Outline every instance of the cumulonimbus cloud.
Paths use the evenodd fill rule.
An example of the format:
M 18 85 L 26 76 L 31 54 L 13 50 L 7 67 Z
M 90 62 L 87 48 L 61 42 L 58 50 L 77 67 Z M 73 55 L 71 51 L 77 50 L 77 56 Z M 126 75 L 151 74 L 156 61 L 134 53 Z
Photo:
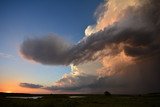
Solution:
M 139 92 L 144 91 L 146 92 L 152 90 L 159 90 L 160 88 L 157 81 L 159 81 L 160 75 L 160 68 L 158 64 L 160 63 L 160 1 L 156 0 L 136 0 L 139 6 L 130 5 L 123 9 L 123 15 L 117 20 L 111 23 L 107 23 L 103 29 L 94 28 L 93 26 L 90 26 L 90 30 L 94 33 L 87 33 L 90 35 L 83 38 L 81 41 L 74 45 L 68 45 L 69 43 L 62 39 L 56 36 L 48 36 L 41 38 L 28 39 L 24 41 L 21 45 L 20 51 L 23 56 L 27 59 L 36 61 L 43 64 L 58 65 L 71 65 L 69 64 L 78 65 L 87 62 L 98 60 L 100 60 L 104 67 L 100 68 L 98 73 L 100 73 L 103 75 L 92 76 L 95 78 L 89 78 L 93 75 L 81 75 L 81 73 L 77 76 L 70 74 L 66 77 L 64 77 L 58 81 L 55 85 L 45 88 L 52 90 L 74 90 L 78 89 L 87 88 L 91 89 L 96 87 L 103 87 L 104 90 L 109 88 L 112 90 L 118 88 L 115 86 L 123 87 L 123 90 L 132 92 L 134 91 L 138 92 L 137 87 L 139 87 Z M 88 78 L 91 82 L 86 82 L 84 78 Z M 109 14 L 106 12 L 102 12 L 101 17 L 104 14 Z M 64 85 L 58 85 L 62 83 Z M 106 16 L 102 18 L 107 18 Z
M 33 60 L 44 64 L 63 65 L 75 64 L 84 63 L 82 62 L 98 59 L 96 58 L 100 57 L 95 55 L 97 52 L 107 48 L 106 47 L 110 48 L 110 45 L 123 43 L 124 45 L 123 49 L 126 55 L 135 57 L 139 58 L 140 57 L 144 57 L 151 54 L 156 53 L 160 50 L 159 34 L 160 22 L 160 18 L 159 20 L 160 14 L 159 12 L 160 8 L 156 5 L 160 3 L 159 2 L 155 0 L 151 0 L 147 5 L 147 3 L 141 7 L 135 9 L 134 7 L 128 7 L 128 8 L 125 12 L 124 16 L 119 22 L 115 22 L 115 23 L 107 27 L 103 30 L 96 33 L 92 34 L 92 36 L 86 37 L 78 43 L 74 45 L 68 45 L 70 44 L 59 37 L 55 36 L 48 36 L 40 38 L 30 39 L 25 40 L 22 44 L 20 50 L 20 51 L 25 58 Z

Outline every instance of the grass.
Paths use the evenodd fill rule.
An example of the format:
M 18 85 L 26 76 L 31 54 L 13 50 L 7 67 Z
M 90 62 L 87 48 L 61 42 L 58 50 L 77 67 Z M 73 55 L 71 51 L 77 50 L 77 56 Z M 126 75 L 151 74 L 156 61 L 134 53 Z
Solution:
M 109 96 L 101 95 L 79 95 L 82 96 L 86 96 L 82 98 L 70 98 L 71 95 L 42 95 L 44 96 L 43 98 L 35 99 L 15 99 L 7 98 L 5 97 L 9 95 L 5 95 L 7 94 L 0 96 L 0 107 L 160 107 L 160 96 L 158 95 L 143 95 L 139 96 L 123 95 L 113 95 Z M 33 96 L 31 95 L 26 95 L 20 94 L 17 96 Z M 9 96 L 14 96 L 16 95 L 12 94 Z

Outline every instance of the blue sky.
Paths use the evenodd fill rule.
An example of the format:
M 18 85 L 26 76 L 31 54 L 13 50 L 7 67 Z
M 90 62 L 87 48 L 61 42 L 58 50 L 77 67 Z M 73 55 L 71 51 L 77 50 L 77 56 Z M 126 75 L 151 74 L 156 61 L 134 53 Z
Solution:
M 81 39 L 84 35 L 84 31 L 88 25 L 92 24 L 96 22 L 96 18 L 94 17 L 94 13 L 97 7 L 103 0 L 1 0 L 0 3 L 0 84 L 4 84 L 4 83 L 12 81 L 12 79 L 19 79 L 20 82 L 30 82 L 39 83 L 45 85 L 52 83 L 60 78 L 64 74 L 70 72 L 70 67 L 64 66 L 48 66 L 40 64 L 34 64 L 21 58 L 18 53 L 19 47 L 23 40 L 30 37 L 36 37 L 45 36 L 48 34 L 53 33 L 64 37 L 68 39 L 72 42 L 75 43 Z

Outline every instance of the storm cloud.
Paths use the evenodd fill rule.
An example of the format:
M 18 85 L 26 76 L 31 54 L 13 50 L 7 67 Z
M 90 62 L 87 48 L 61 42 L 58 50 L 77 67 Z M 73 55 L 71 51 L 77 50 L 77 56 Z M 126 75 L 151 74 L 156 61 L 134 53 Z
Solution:
M 75 65 L 89 61 L 99 58 L 99 54 L 97 57 L 96 53 L 103 50 L 107 50 L 106 46 L 107 47 L 110 48 L 110 45 L 123 43 L 124 44 L 123 49 L 126 55 L 134 57 L 139 58 L 147 56 L 147 57 L 153 54 L 159 55 L 160 45 L 160 41 L 159 43 L 160 38 L 159 33 L 160 29 L 160 10 L 159 1 L 155 0 L 151 0 L 148 2 L 144 3 L 144 5 L 139 7 L 138 9 L 133 7 L 128 7 L 124 14 L 124 17 L 117 22 L 107 27 L 103 30 L 93 34 L 91 35 L 93 36 L 85 37 L 78 43 L 74 45 L 69 45 L 69 42 L 64 41 L 64 40 L 59 37 L 55 36 L 48 36 L 40 38 L 28 39 L 23 42 L 21 46 L 20 51 L 25 58 L 44 64 L 60 65 L 64 65 L 75 64 Z M 121 50 L 117 50 L 117 52 L 123 51 Z
M 45 64 L 60 65 L 64 65 L 68 64 L 68 50 L 70 50 L 71 45 L 62 38 L 58 36 L 48 35 L 50 36 L 38 38 L 26 39 L 21 46 L 20 51 L 24 57 L 30 60 L 35 60 L 33 61 L 39 62 Z
M 70 45 L 70 43 L 58 37 L 53 35 L 40 38 L 28 39 L 24 41 L 21 45 L 20 50 L 21 54 L 27 59 L 36 61 L 43 64 L 56 65 L 68 65 L 72 64 L 78 66 L 81 64 L 83 64 L 94 61 L 99 61 L 101 65 L 96 71 L 95 75 L 88 75 L 88 72 L 82 73 L 78 70 L 76 70 L 72 73 L 66 75 L 59 80 L 52 86 L 45 87 L 45 89 L 50 90 L 63 90 L 61 91 L 68 90 L 73 91 L 77 90 L 86 89 L 94 91 L 99 92 L 105 91 L 106 89 L 114 93 L 134 93 L 155 92 L 160 90 L 160 87 L 158 81 L 160 81 L 160 69 L 159 65 L 160 61 L 160 0 L 138 0 L 140 1 L 137 7 L 130 5 L 124 9 L 123 14 L 119 19 L 111 24 L 107 24 L 103 29 L 99 30 L 92 33 L 87 33 L 91 35 L 86 36 L 75 45 Z M 109 0 L 105 2 L 107 4 Z M 91 25 L 90 28 L 94 28 Z M 78 72 L 78 74 L 73 74 Z

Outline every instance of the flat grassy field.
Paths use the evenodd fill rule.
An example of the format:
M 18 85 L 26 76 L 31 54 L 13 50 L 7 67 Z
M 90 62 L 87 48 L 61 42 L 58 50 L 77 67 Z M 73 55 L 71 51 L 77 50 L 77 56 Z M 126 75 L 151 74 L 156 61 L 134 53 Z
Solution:
M 7 95 L 2 94 L 4 95 L 0 95 L 0 107 L 160 107 L 160 95 L 134 95 L 136 96 L 130 95 L 113 95 L 109 96 L 101 95 L 33 95 L 36 96 L 43 96 L 42 98 L 34 99 L 29 99 L 11 98 L 6 98 L 9 96 L 34 96 L 32 95 L 20 95 L 22 94 L 14 95 Z M 81 96 L 79 97 L 77 99 L 77 96 Z

